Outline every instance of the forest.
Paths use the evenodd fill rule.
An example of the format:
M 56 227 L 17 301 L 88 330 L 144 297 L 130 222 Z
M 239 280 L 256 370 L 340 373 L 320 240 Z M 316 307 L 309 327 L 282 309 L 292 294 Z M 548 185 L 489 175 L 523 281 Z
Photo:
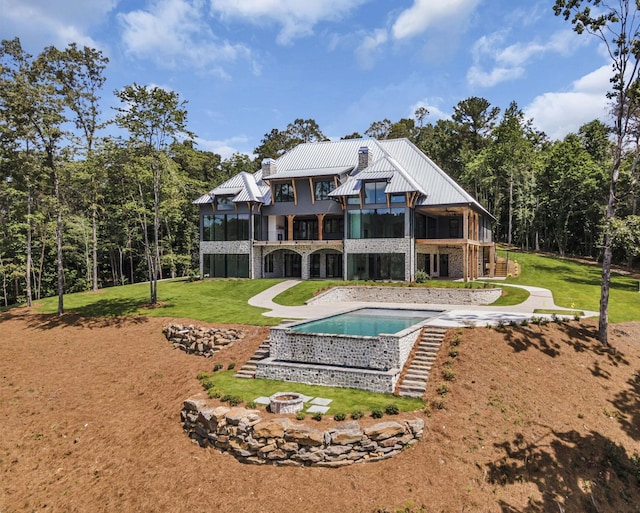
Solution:
M 266 133 L 252 155 L 236 154 L 228 158 L 196 148 L 196 135 L 189 130 L 187 102 L 175 92 L 134 83 L 114 92 L 120 106 L 112 112 L 101 112 L 109 60 L 98 50 L 72 44 L 62 50 L 48 46 L 37 57 L 25 53 L 18 39 L 2 41 L 0 48 L 0 307 L 58 294 L 62 312 L 62 294 L 144 281 L 149 281 L 153 303 L 157 279 L 198 275 L 198 211 L 192 201 L 239 171 L 257 172 L 264 157 L 276 158 L 299 143 L 328 140 L 314 119 L 300 119 Z M 496 107 L 483 98 L 470 96 L 453 106 L 451 118 L 427 123 L 429 112 L 422 107 L 411 118 L 374 120 L 363 133 L 354 132 L 342 138 L 409 139 L 479 201 L 495 218 L 494 241 L 529 250 L 536 250 L 600 260 L 605 226 L 611 227 L 613 262 L 630 267 L 640 255 L 640 217 L 638 212 L 640 119 L 630 119 L 633 135 L 620 157 L 616 216 L 607 223 L 606 209 L 610 193 L 610 175 L 617 148 L 609 126 L 596 119 L 560 140 L 552 140 L 535 128 L 516 103 Z

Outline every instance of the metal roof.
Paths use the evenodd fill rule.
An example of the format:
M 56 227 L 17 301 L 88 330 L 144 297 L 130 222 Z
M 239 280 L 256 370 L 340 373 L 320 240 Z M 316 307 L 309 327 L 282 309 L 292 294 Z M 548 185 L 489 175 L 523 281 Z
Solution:
M 429 206 L 466 204 L 490 215 L 478 202 L 412 143 L 407 139 L 401 139 L 377 141 L 373 139 L 344 140 L 300 144 L 276 160 L 276 172 L 263 180 L 261 170 L 253 174 L 240 173 L 217 187 L 207 195 L 203 196 L 194 202 L 198 204 L 212 203 L 210 196 L 223 194 L 235 196 L 233 201 L 260 201 L 268 205 L 271 201 L 270 191 L 264 180 L 351 174 L 345 182 L 330 193 L 330 197 L 357 195 L 364 180 L 388 180 L 385 192 L 390 193 L 419 192 L 418 205 Z M 365 146 L 369 153 L 369 167 L 358 170 L 359 150 Z
M 294 169 L 283 171 L 278 170 L 275 174 L 265 177 L 265 180 L 278 179 L 300 178 L 309 177 L 331 176 L 336 175 L 343 175 L 352 170 L 354 166 L 351 165 L 347 166 L 326 168 L 302 169 Z
M 194 204 L 209 204 L 213 203 L 214 200 L 212 196 L 208 193 L 207 193 L 198 198 L 191 203 Z

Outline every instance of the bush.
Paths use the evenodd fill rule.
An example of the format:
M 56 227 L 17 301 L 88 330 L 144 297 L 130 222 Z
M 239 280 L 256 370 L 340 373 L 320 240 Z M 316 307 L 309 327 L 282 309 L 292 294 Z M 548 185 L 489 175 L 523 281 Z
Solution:
M 236 406 L 242 403 L 243 401 L 241 397 L 226 394 L 219 399 L 222 400 L 220 401 L 229 403 L 230 406 Z
M 397 405 L 393 403 L 387 404 L 384 410 L 385 414 L 390 415 L 398 415 L 399 411 L 399 409 Z
M 440 383 L 437 388 L 436 391 L 438 394 L 439 395 L 443 397 L 449 392 L 449 386 L 445 383 Z
M 227 370 L 232 370 L 234 369 L 236 364 L 234 363 L 236 362 L 230 362 L 227 367 Z
M 363 417 L 364 415 L 362 411 L 358 410 L 355 410 L 351 412 L 351 417 L 353 420 L 357 420 Z
M 432 408 L 435 409 L 441 410 L 445 408 L 445 404 L 444 400 L 440 399 L 435 399 L 437 400 L 432 400 L 431 403 Z
M 346 414 L 341 412 L 334 414 L 334 420 L 337 421 L 344 421 L 346 418 Z
M 449 355 L 451 358 L 455 358 L 458 356 L 459 352 L 458 348 L 454 346 L 452 347 L 451 347 L 449 351 Z
M 223 365 L 219 363 L 216 363 L 213 368 L 213 372 L 216 372 L 222 369 L 223 367 Z
M 323 417 L 323 414 L 320 412 L 316 412 L 312 414 L 312 419 L 316 421 L 321 421 Z
M 255 401 L 250 401 L 246 403 L 246 407 L 249 409 L 255 409 L 256 407 L 257 406 Z
M 452 368 L 445 368 L 443 371 L 443 377 L 446 381 L 450 381 L 451 382 L 455 381 L 455 374 Z
M 415 281 L 417 283 L 425 283 L 425 282 L 430 280 L 431 279 L 429 273 L 423 270 L 419 270 L 416 272 Z
M 299 420 L 304 420 L 306 416 L 305 412 L 303 411 L 298 411 L 295 416 L 296 419 Z
M 378 419 L 383 417 L 384 415 L 384 413 L 382 409 L 378 408 L 372 410 L 371 415 L 374 418 Z

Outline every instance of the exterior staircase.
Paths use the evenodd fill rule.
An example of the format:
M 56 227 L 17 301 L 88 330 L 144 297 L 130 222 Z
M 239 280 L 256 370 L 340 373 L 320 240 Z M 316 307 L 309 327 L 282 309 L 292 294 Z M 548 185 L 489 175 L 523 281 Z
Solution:
M 422 330 L 413 358 L 405 365 L 406 372 L 397 387 L 398 396 L 411 397 L 422 397 L 426 390 L 428 379 L 432 366 L 445 335 L 447 329 L 435 327 L 427 326 Z
M 270 353 L 270 340 L 268 337 L 257 349 L 250 359 L 234 374 L 234 377 L 252 379 L 255 377 L 256 363 L 261 360 L 268 357 Z

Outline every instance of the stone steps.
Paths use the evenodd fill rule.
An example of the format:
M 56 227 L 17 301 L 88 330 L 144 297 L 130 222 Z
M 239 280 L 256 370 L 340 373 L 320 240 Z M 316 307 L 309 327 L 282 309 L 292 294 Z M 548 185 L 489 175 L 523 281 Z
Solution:
M 270 352 L 269 345 L 270 341 L 268 337 L 257 349 L 252 356 L 234 375 L 234 377 L 239 378 L 253 379 L 255 376 L 256 367 L 258 362 L 263 359 L 269 357 Z
M 406 372 L 402 380 L 397 387 L 398 395 L 408 397 L 422 397 L 426 389 L 428 380 L 432 366 L 445 335 L 446 329 L 431 327 L 425 327 L 422 332 L 413 358 L 405 366 Z

